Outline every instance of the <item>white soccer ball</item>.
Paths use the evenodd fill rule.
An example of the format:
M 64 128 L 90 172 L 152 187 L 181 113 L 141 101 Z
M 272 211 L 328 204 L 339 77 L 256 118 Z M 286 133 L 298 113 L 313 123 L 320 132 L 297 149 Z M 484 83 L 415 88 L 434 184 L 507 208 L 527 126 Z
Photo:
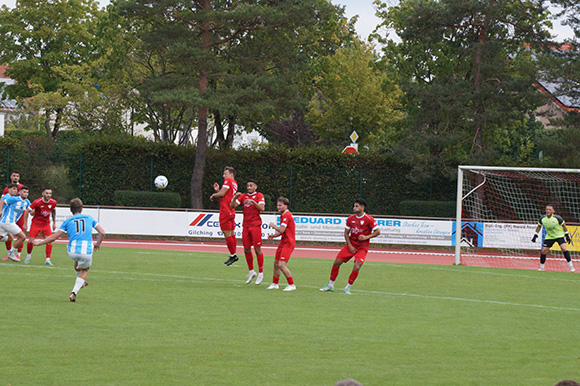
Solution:
M 168 183 L 168 178 L 162 175 L 160 175 L 156 177 L 154 181 L 155 186 L 159 189 L 163 189 L 167 187 Z

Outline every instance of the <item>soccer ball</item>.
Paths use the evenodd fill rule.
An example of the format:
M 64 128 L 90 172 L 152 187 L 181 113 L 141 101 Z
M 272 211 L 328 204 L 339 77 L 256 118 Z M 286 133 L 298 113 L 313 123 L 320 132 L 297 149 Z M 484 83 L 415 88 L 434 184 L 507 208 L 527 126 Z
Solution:
M 168 178 L 162 175 L 160 175 L 156 177 L 154 181 L 155 186 L 159 189 L 163 189 L 167 187 L 168 183 Z

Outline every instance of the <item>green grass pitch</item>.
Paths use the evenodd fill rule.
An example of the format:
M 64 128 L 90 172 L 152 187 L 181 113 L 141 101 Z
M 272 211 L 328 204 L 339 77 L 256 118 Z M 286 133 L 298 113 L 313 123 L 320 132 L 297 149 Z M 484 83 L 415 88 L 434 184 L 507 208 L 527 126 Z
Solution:
M 353 264 L 343 265 L 334 294 L 317 291 L 328 282 L 331 260 L 292 258 L 289 265 L 299 289 L 293 292 L 278 290 L 265 290 L 271 281 L 273 257 L 266 257 L 264 284 L 244 284 L 247 268 L 243 259 L 230 268 L 223 265 L 226 256 L 218 254 L 127 249 L 107 247 L 97 252 L 89 276 L 90 285 L 79 293 L 76 304 L 67 300 L 75 279 L 64 245 L 55 245 L 53 256 L 54 267 L 43 266 L 44 247 L 36 248 L 31 264 L 0 263 L 0 320 L 2 327 L 0 342 L 0 385 L 333 385 L 340 379 L 353 378 L 366 385 L 552 385 L 560 379 L 580 379 L 580 275 L 568 273 L 366 262 L 349 297 L 341 293 Z

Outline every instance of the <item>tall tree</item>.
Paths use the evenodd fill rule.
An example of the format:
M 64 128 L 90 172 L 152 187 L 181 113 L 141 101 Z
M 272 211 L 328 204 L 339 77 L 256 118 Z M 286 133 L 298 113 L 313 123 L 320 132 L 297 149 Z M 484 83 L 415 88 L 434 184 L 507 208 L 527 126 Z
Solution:
M 285 96 L 296 94 L 293 78 L 296 71 L 306 59 L 302 54 L 300 43 L 302 34 L 335 13 L 336 9 L 326 0 L 257 1 L 191 0 L 187 1 L 163 0 L 156 1 L 138 0 L 126 0 L 118 3 L 126 15 L 148 25 L 140 37 L 148 50 L 164 48 L 172 70 L 155 80 L 155 85 L 150 79 L 146 80 L 155 90 L 152 94 L 159 102 L 166 100 L 168 105 L 175 103 L 193 107 L 197 117 L 196 157 L 191 180 L 191 207 L 202 208 L 202 187 L 207 155 L 208 131 L 208 120 L 212 111 L 219 111 L 222 117 L 236 116 L 248 121 L 265 120 L 282 107 L 292 103 Z M 211 87 L 213 81 L 218 87 Z
M 34 96 L 36 109 L 44 111 L 44 125 L 48 136 L 55 140 L 62 125 L 65 109 L 70 102 L 84 97 L 83 92 L 73 95 L 67 84 L 66 74 L 70 73 L 72 67 L 89 62 L 94 59 L 96 42 L 94 33 L 98 19 L 102 14 L 95 0 L 55 0 L 51 1 L 37 0 L 19 0 L 17 8 L 9 9 L 5 6 L 0 9 L 0 62 L 8 64 L 7 75 L 14 79 L 17 83 L 6 88 L 10 96 L 21 101 Z
M 464 161 L 470 156 L 474 162 L 481 162 L 504 130 L 521 125 L 543 99 L 533 86 L 537 76 L 537 64 L 532 58 L 533 53 L 545 47 L 546 40 L 550 37 L 547 2 L 539 0 L 528 1 L 466 0 L 404 0 L 392 7 L 381 1 L 375 0 L 382 25 L 399 36 L 400 42 L 378 37 L 384 45 L 385 58 L 398 69 L 407 104 L 407 121 L 400 133 L 401 150 L 410 148 L 423 155 L 426 165 L 432 165 L 434 160 L 445 162 L 451 158 Z
M 401 92 L 399 88 L 389 76 L 388 72 L 377 67 L 377 58 L 373 51 L 373 47 L 359 40 L 355 40 L 352 44 L 338 50 L 333 55 L 321 60 L 322 72 L 313 80 L 316 88 L 314 97 L 310 101 L 307 119 L 314 127 L 314 133 L 322 139 L 340 144 L 348 141 L 348 137 L 355 129 L 361 138 L 361 143 L 372 141 L 372 136 L 381 137 L 386 135 L 386 129 L 388 122 L 401 117 L 399 99 Z

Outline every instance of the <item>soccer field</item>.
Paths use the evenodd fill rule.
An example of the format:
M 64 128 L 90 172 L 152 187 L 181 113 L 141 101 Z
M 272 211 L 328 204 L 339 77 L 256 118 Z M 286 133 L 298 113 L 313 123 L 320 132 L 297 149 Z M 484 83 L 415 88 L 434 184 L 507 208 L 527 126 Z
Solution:
M 332 260 L 292 258 L 289 265 L 298 288 L 292 292 L 278 290 L 265 290 L 271 281 L 273 257 L 266 257 L 264 284 L 244 284 L 247 268 L 243 258 L 231 267 L 224 266 L 224 254 L 144 250 L 106 247 L 96 253 L 88 287 L 79 292 L 76 304 L 67 300 L 74 281 L 71 259 L 67 258 L 64 245 L 55 245 L 53 256 L 54 267 L 43 266 L 44 247 L 36 248 L 31 265 L 0 262 L 1 310 L 0 385 L 333 385 L 340 379 L 353 378 L 366 385 L 552 385 L 560 379 L 580 379 L 580 328 L 580 275 L 572 273 L 367 262 L 354 285 L 352 297 L 341 293 L 353 263 L 342 266 L 335 293 L 321 293 L 317 289 L 327 283 Z

